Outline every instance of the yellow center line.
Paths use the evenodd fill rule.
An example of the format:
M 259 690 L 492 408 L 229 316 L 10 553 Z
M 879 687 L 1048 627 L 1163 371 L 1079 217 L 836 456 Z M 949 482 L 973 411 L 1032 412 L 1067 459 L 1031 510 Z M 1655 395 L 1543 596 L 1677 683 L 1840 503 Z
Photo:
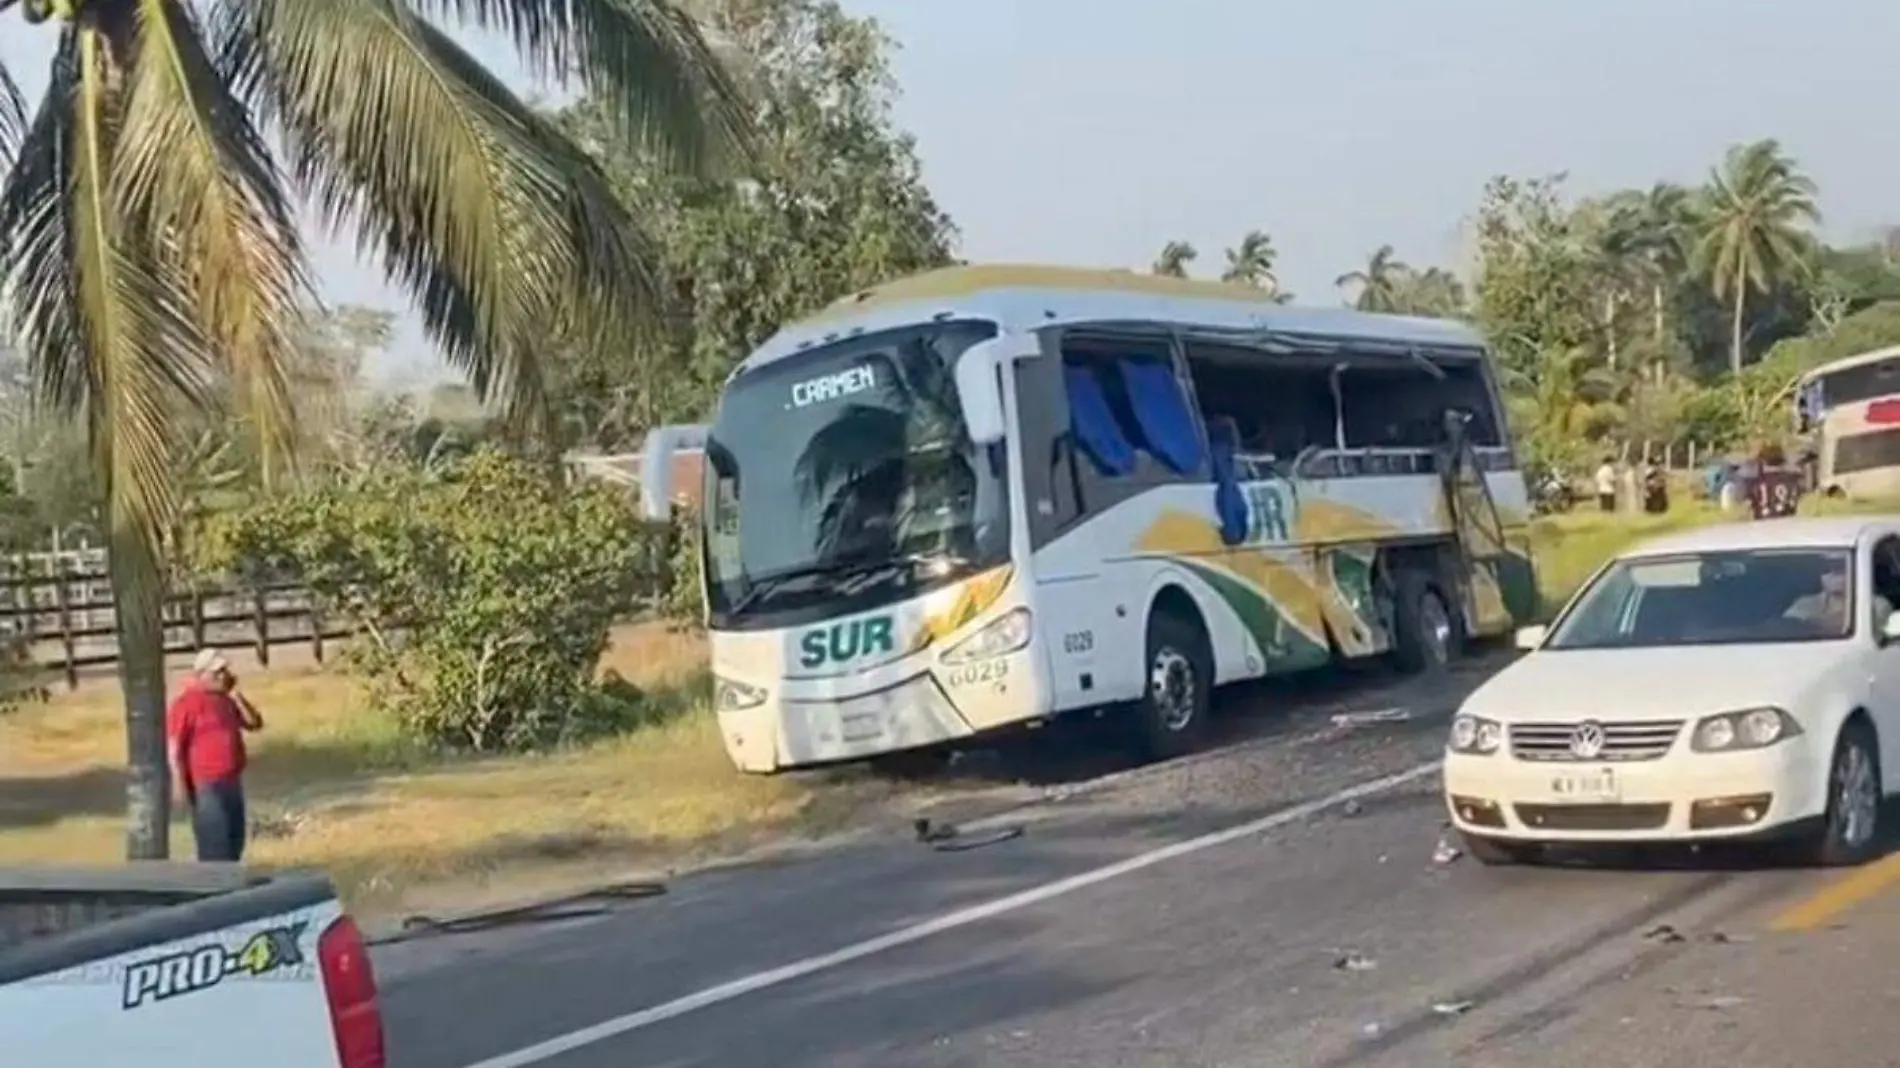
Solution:
M 1873 897 L 1890 887 L 1900 883 L 1900 853 L 1895 853 L 1830 881 L 1777 916 L 1770 924 L 1770 930 L 1781 932 L 1811 930 L 1824 926 L 1856 905 Z

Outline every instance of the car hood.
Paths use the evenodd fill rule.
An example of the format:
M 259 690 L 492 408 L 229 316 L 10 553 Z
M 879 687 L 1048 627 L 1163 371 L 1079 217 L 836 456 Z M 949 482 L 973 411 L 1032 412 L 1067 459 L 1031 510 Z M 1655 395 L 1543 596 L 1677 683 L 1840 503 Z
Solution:
M 1795 708 L 1805 695 L 1855 655 L 1851 641 L 1767 644 L 1747 644 L 1604 650 L 1541 650 L 1525 656 L 1486 682 L 1465 701 L 1461 711 L 1504 722 L 1587 718 L 1626 719 L 1687 717 L 1767 705 Z

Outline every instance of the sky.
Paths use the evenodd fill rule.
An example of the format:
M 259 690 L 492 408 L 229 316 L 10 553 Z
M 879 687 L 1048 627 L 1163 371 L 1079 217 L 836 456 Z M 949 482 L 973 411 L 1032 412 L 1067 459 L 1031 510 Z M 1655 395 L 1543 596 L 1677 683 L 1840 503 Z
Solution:
M 1202 251 L 1197 273 L 1218 273 L 1221 250 L 1255 227 L 1273 235 L 1282 283 L 1306 303 L 1339 300 L 1332 281 L 1389 242 L 1408 263 L 1462 266 L 1461 230 L 1489 176 L 1567 173 L 1577 194 L 1669 180 L 1699 182 L 1730 144 L 1772 135 L 1819 184 L 1828 238 L 1857 241 L 1900 219 L 1900 70 L 1890 44 L 1900 38 L 1900 6 L 1885 0 L 1810 0 L 1802 5 L 1706 0 L 1304 0 L 842 0 L 850 12 L 876 17 L 898 42 L 896 121 L 917 137 L 928 183 L 961 228 L 966 259 L 1145 268 L 1168 239 L 1188 239 Z M 315 258 L 327 299 L 403 310 L 406 326 L 376 376 L 406 383 L 443 374 L 399 295 L 344 247 L 320 245 Z M 1 16 L 0 61 L 37 94 L 53 37 Z M 471 37 L 471 48 L 525 92 L 533 89 L 503 43 Z

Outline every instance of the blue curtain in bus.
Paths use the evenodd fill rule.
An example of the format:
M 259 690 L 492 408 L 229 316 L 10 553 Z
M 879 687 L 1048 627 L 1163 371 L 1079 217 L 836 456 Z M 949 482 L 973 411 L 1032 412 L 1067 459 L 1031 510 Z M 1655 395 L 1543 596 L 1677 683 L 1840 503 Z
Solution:
M 1089 458 L 1100 473 L 1108 477 L 1124 476 L 1135 471 L 1136 455 L 1134 448 L 1122 432 L 1105 395 L 1101 381 L 1089 367 L 1069 365 L 1064 367 L 1064 380 L 1070 411 L 1070 428 L 1076 444 Z
M 1144 449 L 1176 473 L 1187 474 L 1198 470 L 1204 458 L 1199 431 L 1184 390 L 1171 365 L 1157 361 L 1125 358 L 1117 362 L 1133 414 L 1142 435 Z
M 1224 544 L 1235 545 L 1244 540 L 1248 527 L 1247 503 L 1240 487 L 1235 461 L 1239 440 L 1238 430 L 1231 418 L 1220 418 L 1209 422 L 1208 429 L 1210 463 L 1215 483 L 1215 505 L 1220 524 L 1220 534 Z

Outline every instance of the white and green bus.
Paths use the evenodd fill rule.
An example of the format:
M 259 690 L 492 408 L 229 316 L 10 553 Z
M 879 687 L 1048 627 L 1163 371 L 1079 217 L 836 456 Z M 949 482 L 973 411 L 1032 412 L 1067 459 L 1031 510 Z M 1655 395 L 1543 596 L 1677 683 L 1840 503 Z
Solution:
M 952 748 L 984 735 L 1085 710 L 1120 714 L 1150 756 L 1182 754 L 1205 739 L 1211 686 L 1353 659 L 1387 656 L 1409 670 L 1430 670 L 1457 656 L 1466 638 L 1506 634 L 1538 607 L 1526 536 L 1527 498 L 1481 338 L 1454 322 L 1279 305 L 1255 289 L 1109 271 L 1000 266 L 947 268 L 857 293 L 778 333 L 730 374 L 711 425 L 653 430 L 643 453 L 643 499 L 656 519 L 670 508 L 673 450 L 703 447 L 703 577 L 717 714 L 733 762 L 753 773 Z

